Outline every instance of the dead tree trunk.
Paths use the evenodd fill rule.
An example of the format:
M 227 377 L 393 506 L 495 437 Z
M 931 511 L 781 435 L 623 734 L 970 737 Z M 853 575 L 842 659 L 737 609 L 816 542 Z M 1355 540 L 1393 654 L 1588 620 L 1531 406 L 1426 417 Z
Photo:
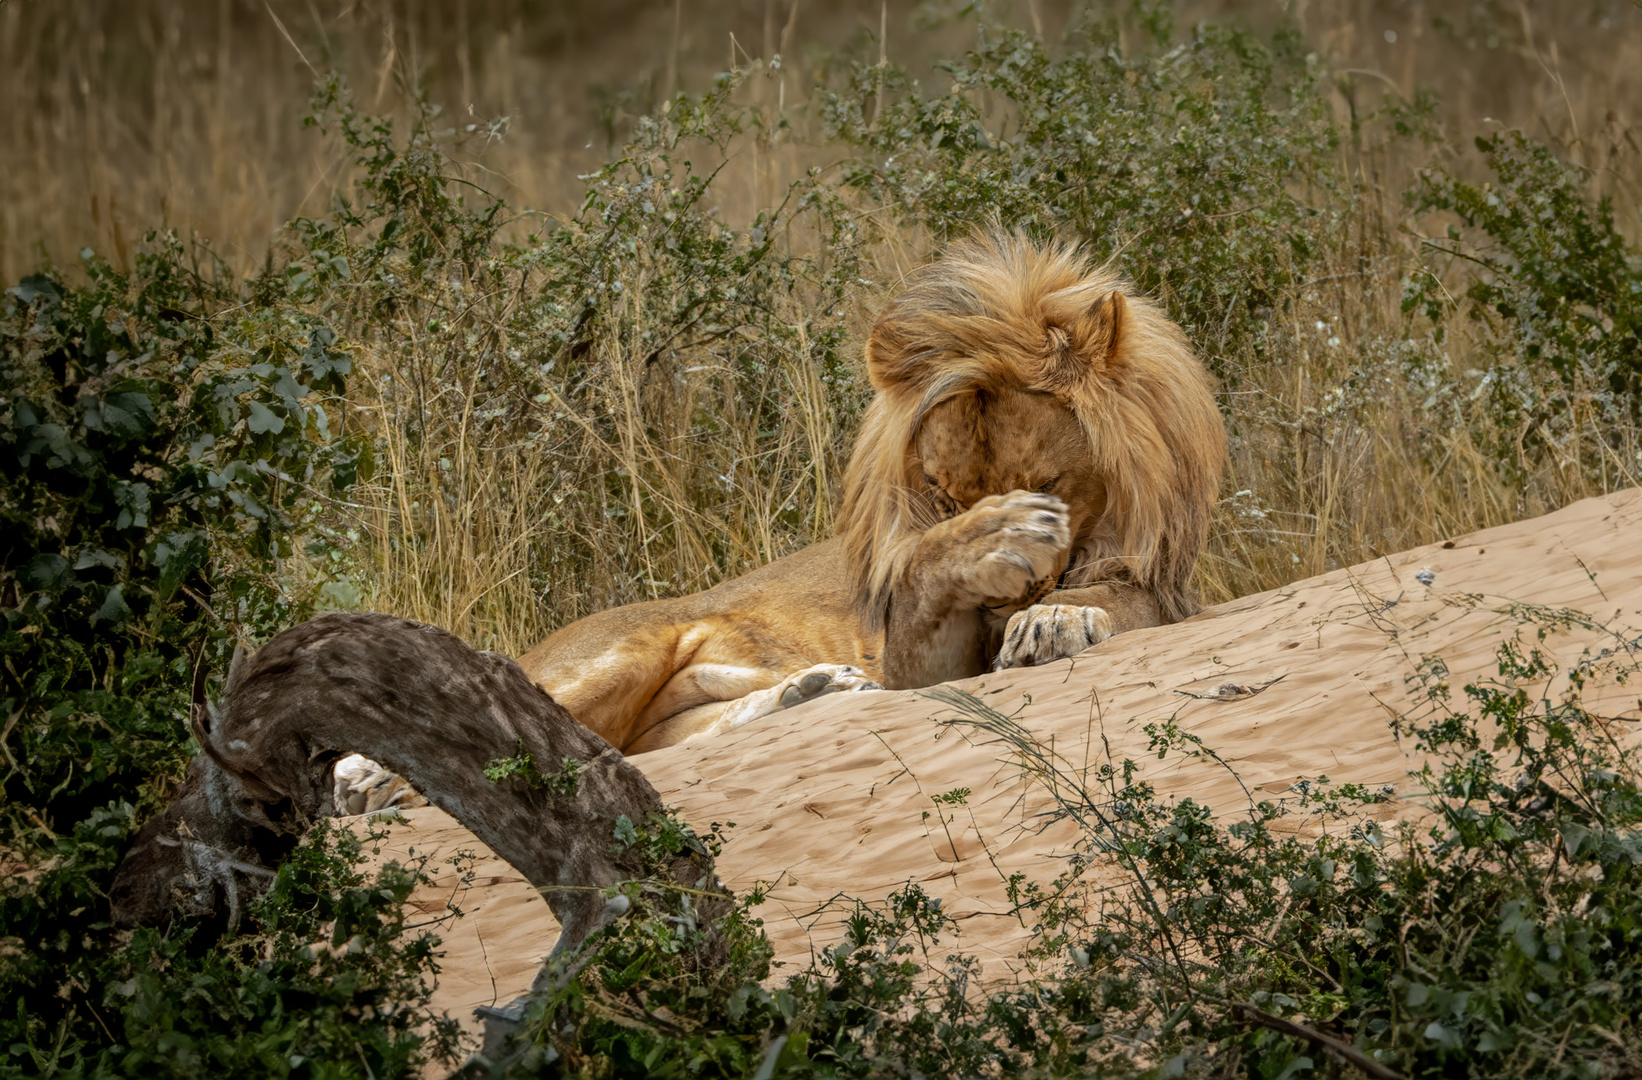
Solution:
M 229 922 L 237 923 L 243 891 L 257 891 L 309 822 L 335 813 L 331 769 L 338 757 L 356 751 L 399 773 L 539 887 L 563 928 L 555 952 L 578 943 L 607 918 L 607 902 L 597 889 L 647 872 L 634 851 L 616 849 L 614 830 L 622 815 L 639 825 L 661 805 L 658 793 L 621 753 L 572 718 L 508 658 L 476 651 L 442 629 L 377 614 L 332 614 L 282 632 L 248 660 L 236 657 L 217 710 L 196 702 L 195 730 L 203 750 L 171 806 L 142 830 L 118 871 L 111 896 L 117 923 L 155 923 L 176 912 L 204 914 L 221 895 Z M 488 761 L 527 753 L 542 773 L 553 773 L 567 757 L 579 763 L 574 793 L 516 779 L 494 784 L 483 773 Z M 706 854 L 685 853 L 662 871 L 680 886 L 714 888 L 711 864 Z

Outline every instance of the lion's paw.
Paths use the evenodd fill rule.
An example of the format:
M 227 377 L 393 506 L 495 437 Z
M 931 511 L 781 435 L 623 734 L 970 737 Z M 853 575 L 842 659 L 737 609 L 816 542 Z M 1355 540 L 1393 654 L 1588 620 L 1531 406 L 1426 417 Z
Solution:
M 986 497 L 950 523 L 955 528 L 960 549 L 957 562 L 975 600 L 980 603 L 1021 601 L 1037 582 L 1058 573 L 1071 542 L 1068 506 L 1056 496 L 1015 490 L 1004 495 Z
M 869 679 L 861 669 L 847 665 L 821 664 L 794 674 L 778 685 L 780 708 L 789 708 L 831 693 L 881 689 L 881 685 Z
M 772 686 L 752 693 L 729 704 L 711 731 L 726 731 L 777 712 L 832 693 L 882 689 L 881 685 L 869 679 L 861 669 L 849 665 L 819 664 L 796 672 Z
M 1113 632 L 1110 615 L 1101 607 L 1064 605 L 1033 605 L 1013 614 L 1006 627 L 1003 644 L 994 667 L 998 669 L 1033 666 L 1075 655 L 1111 636 Z
M 403 778 L 359 754 L 350 754 L 338 760 L 333 771 L 333 802 L 337 816 L 351 816 L 395 809 L 408 809 L 427 805 L 427 800 Z

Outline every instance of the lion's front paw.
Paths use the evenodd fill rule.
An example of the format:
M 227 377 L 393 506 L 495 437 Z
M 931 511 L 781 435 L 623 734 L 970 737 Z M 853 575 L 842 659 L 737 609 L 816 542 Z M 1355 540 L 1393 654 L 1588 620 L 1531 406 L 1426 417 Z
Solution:
M 1075 655 L 1111 636 L 1113 632 L 1110 615 L 1101 607 L 1063 605 L 1033 605 L 1013 614 L 1006 627 L 1003 644 L 994 667 L 998 669 L 1032 666 Z
M 1015 490 L 1007 494 L 982 498 L 970 509 L 949 522 L 956 547 L 954 569 L 970 595 L 968 599 L 977 604 L 1018 603 L 1027 598 L 1036 583 L 1061 572 L 1071 541 L 1069 517 L 1066 504 L 1056 496 Z
M 882 689 L 881 685 L 867 678 L 865 672 L 853 666 L 830 664 L 821 664 L 794 674 L 777 686 L 780 708 L 789 708 L 830 693 Z

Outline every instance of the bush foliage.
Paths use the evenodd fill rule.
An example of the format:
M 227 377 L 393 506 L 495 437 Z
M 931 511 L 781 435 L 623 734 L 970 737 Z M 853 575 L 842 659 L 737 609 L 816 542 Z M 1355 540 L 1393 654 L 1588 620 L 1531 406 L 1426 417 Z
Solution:
M 828 534 L 835 480 L 868 390 L 848 350 L 863 317 L 910 259 L 983 220 L 1082 239 L 1163 299 L 1227 381 L 1236 485 L 1204 573 L 1212 596 L 1260 587 L 1413 537 L 1345 529 L 1340 504 L 1366 520 L 1392 482 L 1383 431 L 1400 431 L 1421 476 L 1458 485 L 1449 505 L 1377 517 L 1466 524 L 1475 505 L 1525 512 L 1636 479 L 1642 257 L 1556 149 L 1511 132 L 1480 141 L 1480 160 L 1426 170 L 1407 192 L 1412 254 L 1397 247 L 1353 170 L 1327 99 L 1331 76 L 1294 36 L 1208 26 L 1177 37 L 1157 4 L 1137 7 L 1150 44 L 1121 53 L 1111 23 L 1084 22 L 1057 47 L 991 28 L 929 88 L 885 62 L 838 65 L 805 126 L 769 107 L 750 67 L 639 120 L 622 154 L 586 177 L 579 211 L 550 222 L 489 196 L 452 152 L 506 125 L 454 130 L 427 104 L 399 122 L 362 114 L 339 79 L 319 85 L 312 124 L 347 148 L 356 184 L 327 214 L 290 222 L 260 271 L 240 281 L 202 245 L 155 232 L 126 271 L 88 252 L 76 272 L 40 272 L 6 291 L 0 314 L 0 746 L 6 761 L 0 812 L 0 1075 L 408 1075 L 447 1046 L 421 1015 L 436 944 L 401 911 L 420 866 L 363 876 L 357 840 L 321 830 L 290 860 L 237 938 L 192 925 L 119 934 L 108 923 L 106 887 L 126 838 L 165 801 L 193 748 L 186 720 L 194 673 L 324 607 L 369 605 L 444 624 L 483 645 L 519 651 L 552 626 L 610 604 L 697 589 Z M 1420 780 L 1438 822 L 1431 832 L 1377 833 L 1358 812 L 1384 795 L 1319 784 L 1298 807 L 1262 804 L 1228 826 L 1199 806 L 1160 804 L 1127 763 L 1114 761 L 1072 814 L 1086 826 L 1084 856 L 1056 882 L 1014 882 L 1020 907 L 1042 924 L 1038 982 L 992 993 L 973 986 L 974 962 L 942 952 L 940 905 L 916 888 L 845 911 L 848 940 L 778 987 L 750 905 L 717 927 L 698 926 L 686 897 L 632 885 L 634 914 L 560 969 L 516 1072 L 655 1075 L 1346 1074 L 1357 1066 L 1281 1023 L 1306 1026 L 1407 1075 L 1619 1076 L 1635 1070 L 1636 762 L 1573 697 L 1533 701 L 1517 687 L 1547 673 L 1536 638 L 1504 649 L 1498 683 L 1467 688 L 1462 708 L 1432 670 L 1428 704 L 1401 732 L 1435 762 Z M 842 162 L 806 169 L 738 215 L 723 195 L 731 150 Z M 1415 153 L 1428 100 L 1353 119 L 1350 153 Z M 958 720 L 993 732 L 1034 768 L 1055 768 L 1015 721 L 950 695 Z M 1371 283 L 1401 281 L 1394 335 L 1354 337 Z M 1116 859 L 1133 887 L 1090 917 L 1075 902 L 1091 867 Z M 1309 841 L 1271 828 L 1294 810 L 1355 820 L 1359 831 Z M 505 758 L 497 780 L 575 786 L 573 771 Z M 1575 670 L 1634 662 L 1635 640 L 1613 633 L 1613 652 Z M 1183 731 L 1163 728 L 1155 749 L 1209 755 Z M 665 846 L 676 834 L 653 822 L 629 839 Z
M 5 600 L 0 638 L 5 665 L 4 880 L 0 883 L 0 978 L 6 1004 L 0 1023 L 0 1074 L 55 1076 L 339 1075 L 404 1073 L 446 1045 L 448 1032 L 420 1033 L 436 937 L 406 933 L 401 905 L 422 873 L 393 866 L 366 880 L 358 838 L 319 831 L 285 864 L 238 939 L 217 943 L 200 927 L 117 933 L 109 926 L 106 887 L 132 828 L 162 805 L 193 749 L 186 720 L 196 665 L 220 665 L 239 635 L 264 635 L 303 617 L 308 607 L 282 578 L 282 566 L 313 522 L 315 486 L 345 487 L 355 467 L 355 444 L 330 430 L 325 401 L 344 389 L 351 362 L 324 321 L 273 305 L 241 305 L 239 293 L 202 274 L 176 242 L 158 235 L 127 276 L 87 252 L 83 287 L 38 275 L 9 290 L 0 326 Z M 328 938 L 342 949 L 313 951 Z
M 1030 731 L 1030 705 L 1008 717 L 956 687 L 925 691 L 969 737 L 993 743 L 1059 800 L 1054 816 L 1076 823 L 1081 839 L 1065 870 L 1052 881 L 1009 880 L 1017 912 L 1035 926 L 1029 979 L 998 990 L 977 984 L 978 961 L 942 945 L 957 929 L 938 901 L 912 882 L 880 904 L 843 904 L 844 940 L 822 950 L 808 969 L 773 986 L 751 896 L 723 928 L 710 974 L 693 963 L 709 932 L 669 914 L 669 898 L 653 893 L 634 916 L 557 963 L 528 1048 L 498 1075 L 823 1076 L 829 1077 L 1009 1075 L 1195 1077 L 1390 1076 L 1621 1077 L 1642 1067 L 1635 1003 L 1642 994 L 1642 769 L 1634 743 L 1585 705 L 1585 694 L 1626 683 L 1642 671 L 1642 636 L 1565 610 L 1506 607 L 1519 629 L 1496 650 L 1496 673 L 1456 690 L 1440 658 L 1428 657 L 1411 677 L 1417 705 L 1394 726 L 1421 767 L 1401 792 L 1314 779 L 1297 784 L 1294 797 L 1255 801 L 1226 820 L 1193 800 L 1162 800 L 1130 759 L 1074 766 Z M 1172 721 L 1149 725 L 1150 751 L 1221 762 L 1213 749 Z M 1570 666 L 1554 658 L 1555 637 L 1572 629 L 1595 639 Z M 1425 812 L 1381 824 L 1392 799 L 1414 800 Z
M 962 59 L 944 66 L 953 80 L 948 94 L 928 95 L 895 70 L 857 63 L 845 90 L 823 96 L 826 120 L 838 137 L 863 153 L 843 181 L 941 238 L 962 235 L 985 220 L 1080 237 L 1101 253 L 1114 253 L 1135 284 L 1161 298 L 1199 346 L 1223 357 L 1264 341 L 1267 320 L 1283 308 L 1290 286 L 1308 276 L 1351 202 L 1334 166 L 1337 136 L 1320 83 L 1324 75 L 1293 32 L 1284 31 L 1269 47 L 1244 30 L 1204 25 L 1181 45 L 1124 58 L 1105 46 L 1112 28 L 1099 22 L 1087 28 L 1088 45 L 1053 58 L 1037 40 L 1020 32 L 1002 33 Z
M 1481 271 L 1465 290 L 1466 315 L 1481 324 L 1490 349 L 1515 363 L 1495 365 L 1489 373 L 1502 404 L 1542 421 L 1557 410 L 1547 397 L 1582 392 L 1599 394 L 1608 417 L 1636 405 L 1642 385 L 1642 263 L 1617 227 L 1610 199 L 1591 202 L 1578 173 L 1546 147 L 1515 131 L 1478 138 L 1477 146 L 1495 179 L 1478 185 L 1439 171 L 1424 175 L 1410 195 L 1416 209 L 1449 211 L 1466 227 L 1450 226 L 1445 240 L 1429 242 L 1437 251 L 1471 260 Z M 1439 317 L 1447 302 L 1435 272 L 1411 280 L 1404 307 L 1422 306 L 1428 316 Z M 1549 396 L 1541 386 L 1544 375 L 1554 376 Z

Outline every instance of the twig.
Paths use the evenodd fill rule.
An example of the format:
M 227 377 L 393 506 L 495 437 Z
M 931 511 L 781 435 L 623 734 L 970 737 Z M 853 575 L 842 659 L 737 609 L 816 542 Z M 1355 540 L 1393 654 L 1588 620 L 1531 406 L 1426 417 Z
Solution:
M 1232 1007 L 1253 1022 L 1284 1035 L 1306 1040 L 1331 1052 L 1375 1080 L 1404 1080 L 1401 1075 L 1376 1061 L 1347 1043 L 1306 1026 L 1272 1015 L 1246 1002 L 1232 1002 Z
M 320 77 L 319 73 L 305 55 L 270 5 L 264 0 L 265 8 L 278 29 L 316 79 Z
M 89 991 L 80 981 L 77 977 L 70 977 L 67 985 L 81 993 L 91 1014 L 111 1042 L 117 1042 L 107 1025 L 96 1009 Z
M 1570 552 L 1574 559 L 1585 573 L 1591 582 L 1596 588 L 1605 601 L 1610 600 L 1605 591 L 1597 580 L 1597 576 L 1579 556 Z
M 1385 74 L 1376 70 L 1360 68 L 1348 68 L 1343 70 L 1343 74 L 1368 76 L 1382 80 L 1395 92 L 1406 100 L 1406 96 L 1397 83 Z
M 1191 691 L 1176 689 L 1174 693 L 1200 700 L 1225 701 L 1240 700 L 1257 695 L 1286 677 L 1286 673 L 1260 683 L 1244 685 L 1233 682 L 1226 682 L 1205 693 L 1196 693 Z

